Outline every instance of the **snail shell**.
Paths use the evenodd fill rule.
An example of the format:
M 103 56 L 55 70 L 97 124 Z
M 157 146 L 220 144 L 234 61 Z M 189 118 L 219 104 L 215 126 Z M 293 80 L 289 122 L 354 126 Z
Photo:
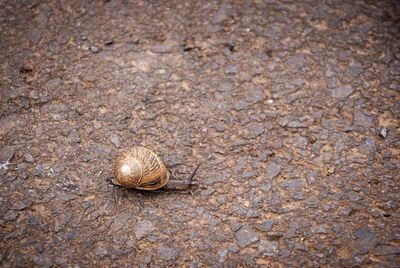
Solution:
M 117 157 L 114 168 L 114 177 L 111 181 L 117 185 L 128 188 L 135 188 L 143 190 L 155 190 L 163 187 L 169 180 L 169 174 L 164 164 L 158 155 L 152 151 L 146 148 L 137 146 L 125 151 Z

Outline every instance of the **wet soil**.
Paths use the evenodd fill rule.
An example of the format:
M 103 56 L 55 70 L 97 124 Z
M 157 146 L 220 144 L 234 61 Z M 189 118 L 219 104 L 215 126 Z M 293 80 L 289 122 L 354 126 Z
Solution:
M 400 166 L 400 52 L 399 27 L 400 7 L 398 1 L 199 1 L 11 1 L 0 1 L 0 205 L 0 261 L 2 267 L 268 267 L 317 266 L 346 267 L 397 267 L 400 262 L 399 170 Z M 114 160 L 119 151 L 136 145 L 146 146 L 157 152 L 175 176 L 184 179 L 201 163 L 195 179 L 198 185 L 191 195 L 173 191 L 149 192 L 112 187 L 106 180 L 112 175 Z

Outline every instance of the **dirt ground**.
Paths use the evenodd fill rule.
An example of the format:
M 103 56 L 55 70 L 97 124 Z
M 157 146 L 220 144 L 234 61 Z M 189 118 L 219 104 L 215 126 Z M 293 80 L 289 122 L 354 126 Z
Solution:
M 0 138 L 0 261 L 2 267 L 273 267 L 358 267 L 398 267 L 400 263 L 400 152 L 400 58 L 400 1 L 273 1 L 87 1 L 7 1 L 0 1 Z M 193 195 L 173 191 L 147 192 L 113 187 L 106 182 L 112 174 L 114 160 L 119 151 L 136 145 L 143 145 L 159 153 L 172 173 L 184 180 L 200 162 Z

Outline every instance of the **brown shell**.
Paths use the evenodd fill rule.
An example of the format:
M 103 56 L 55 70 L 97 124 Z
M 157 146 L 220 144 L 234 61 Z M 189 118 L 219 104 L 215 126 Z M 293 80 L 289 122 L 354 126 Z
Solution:
M 114 175 L 113 183 L 128 188 L 135 188 L 145 190 L 155 190 L 163 187 L 169 181 L 169 174 L 164 164 L 158 155 L 152 151 L 146 148 L 137 146 L 125 151 L 117 157 L 114 168 Z

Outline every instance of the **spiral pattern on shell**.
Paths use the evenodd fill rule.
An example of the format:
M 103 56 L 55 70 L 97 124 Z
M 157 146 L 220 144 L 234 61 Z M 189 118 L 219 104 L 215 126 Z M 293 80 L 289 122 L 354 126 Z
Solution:
M 164 164 L 158 155 L 152 151 L 146 148 L 137 146 L 125 151 L 117 157 L 114 168 L 114 175 L 113 183 L 128 188 L 134 188 L 146 190 L 154 190 L 162 187 L 169 181 L 169 175 Z

